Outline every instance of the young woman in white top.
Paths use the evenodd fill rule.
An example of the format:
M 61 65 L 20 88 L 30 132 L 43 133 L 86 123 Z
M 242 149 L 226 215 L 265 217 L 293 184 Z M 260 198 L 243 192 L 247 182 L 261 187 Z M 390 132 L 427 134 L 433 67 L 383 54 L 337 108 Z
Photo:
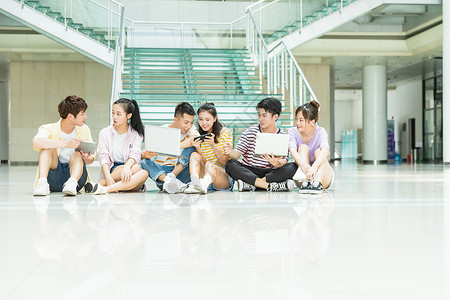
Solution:
M 93 187 L 93 194 L 101 194 L 122 191 L 134 191 L 145 190 L 145 182 L 148 176 L 148 172 L 140 168 L 139 164 L 141 159 L 141 146 L 144 135 L 144 128 L 140 117 L 138 104 L 133 100 L 122 98 L 114 102 L 112 112 L 113 124 L 101 130 L 99 134 L 98 157 L 101 166 L 101 170 L 98 184 Z
M 198 138 L 194 140 L 193 144 L 197 152 L 193 152 L 190 157 L 189 168 L 191 176 L 191 182 L 184 193 L 207 193 L 207 191 L 222 190 L 232 190 L 234 185 L 234 180 L 225 172 L 224 167 L 229 158 L 224 152 L 224 145 L 227 143 L 232 143 L 232 135 L 230 130 L 222 125 L 218 120 L 217 111 L 213 103 L 205 103 L 197 110 L 198 118 L 198 130 L 201 135 L 211 134 L 203 140 Z

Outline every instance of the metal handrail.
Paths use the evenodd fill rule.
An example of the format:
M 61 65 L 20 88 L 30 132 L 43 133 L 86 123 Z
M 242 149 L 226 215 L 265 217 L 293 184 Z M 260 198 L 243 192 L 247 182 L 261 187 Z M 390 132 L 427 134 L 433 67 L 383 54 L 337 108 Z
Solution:
M 118 91 L 122 90 L 122 84 L 121 75 L 123 67 L 124 55 L 124 44 L 125 40 L 124 37 L 125 33 L 124 28 L 124 8 L 123 4 L 120 8 L 120 16 L 119 31 L 119 35 L 116 41 L 116 47 L 114 55 L 114 59 L 113 74 L 111 91 L 110 106 L 110 111 L 112 111 L 112 106 L 118 95 Z M 112 123 L 112 117 L 110 113 L 110 123 Z M 117 82 L 119 78 L 120 86 Z
M 278 49 L 282 46 L 287 53 L 288 53 L 289 57 L 294 65 L 297 72 L 298 72 L 302 79 L 310 94 L 315 101 L 319 103 L 318 99 L 310 86 L 305 76 L 290 50 L 284 42 L 283 40 L 277 44 L 271 49 L 269 50 L 261 32 L 252 15 L 251 10 L 246 10 L 253 24 L 262 45 L 265 51 L 267 56 L 278 51 L 282 51 L 284 49 Z M 260 65 L 260 70 L 263 63 L 261 54 L 259 55 Z M 249 33 L 247 37 L 248 41 L 248 44 L 250 44 L 249 39 L 250 35 Z M 250 49 L 250 45 L 248 45 L 249 51 Z M 258 2 L 263 2 L 263 0 Z

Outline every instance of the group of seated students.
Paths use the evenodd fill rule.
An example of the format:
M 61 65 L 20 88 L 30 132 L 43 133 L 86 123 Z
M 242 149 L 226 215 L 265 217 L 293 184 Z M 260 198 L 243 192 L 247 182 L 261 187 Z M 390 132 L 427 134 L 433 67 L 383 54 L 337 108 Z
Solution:
M 44 196 L 52 192 L 62 192 L 68 195 L 76 195 L 81 189 L 94 194 L 103 194 L 121 191 L 146 192 L 145 182 L 149 176 L 160 190 L 169 193 L 205 194 L 209 191 L 232 191 L 236 181 L 238 191 L 254 191 L 259 189 L 271 192 L 290 191 L 297 185 L 300 193 L 320 193 L 331 186 L 334 180 L 334 171 L 328 162 L 329 148 L 327 131 L 317 125 L 319 104 L 314 101 L 299 106 L 294 113 L 296 126 L 289 129 L 289 152 L 294 162 L 289 162 L 289 153 L 284 157 L 277 157 L 270 153 L 255 157 L 256 133 L 286 134 L 276 123 L 282 111 L 281 102 L 275 98 L 267 98 L 260 101 L 256 106 L 259 124 L 253 125 L 244 131 L 235 149 L 232 144 L 232 132 L 219 121 L 217 111 L 213 103 L 205 103 L 197 109 L 198 129 L 194 127 L 195 111 L 189 103 L 183 102 L 176 106 L 173 123 L 162 126 L 179 129 L 181 133 L 180 147 L 182 151 L 180 157 L 171 157 L 143 150 L 144 128 L 141 120 L 137 101 L 122 98 L 114 102 L 112 109 L 113 124 L 101 130 L 98 139 L 97 154 L 101 169 L 97 183 L 92 183 L 86 166 L 94 162 L 94 153 L 85 153 L 75 150 L 82 141 L 92 141 L 90 129 L 85 123 L 88 104 L 81 98 L 76 96 L 68 96 L 57 106 L 61 119 L 57 122 L 41 126 L 32 142 L 34 149 L 39 152 L 39 163 L 33 192 L 34 196 Z M 204 139 L 195 139 L 199 134 L 211 134 Z

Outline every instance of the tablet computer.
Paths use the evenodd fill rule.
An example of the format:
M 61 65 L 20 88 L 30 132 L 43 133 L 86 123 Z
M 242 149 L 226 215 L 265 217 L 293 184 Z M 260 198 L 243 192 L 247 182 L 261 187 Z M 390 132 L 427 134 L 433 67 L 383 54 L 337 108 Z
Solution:
M 96 152 L 97 148 L 97 143 L 93 142 L 82 141 L 79 146 L 74 150 L 77 151 L 81 151 L 85 153 L 86 154 L 90 153 L 89 152 L 93 154 Z

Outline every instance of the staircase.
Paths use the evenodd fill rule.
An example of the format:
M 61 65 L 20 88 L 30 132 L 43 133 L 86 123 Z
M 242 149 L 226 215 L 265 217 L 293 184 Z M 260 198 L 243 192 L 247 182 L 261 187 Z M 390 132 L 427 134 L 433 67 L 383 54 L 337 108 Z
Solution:
M 245 128 L 258 123 L 256 105 L 261 100 L 267 97 L 276 97 L 282 101 L 283 109 L 279 123 L 280 127 L 287 127 L 292 124 L 292 118 L 279 94 L 264 94 L 258 75 L 247 50 L 225 49 L 195 49 L 125 48 L 125 55 L 124 70 L 122 74 L 123 90 L 121 97 L 135 99 L 139 104 L 141 112 L 141 117 L 144 123 L 160 125 L 173 122 L 175 104 L 185 101 L 191 103 L 196 110 L 202 103 L 213 102 L 218 112 L 219 120 L 232 130 L 235 142 Z

